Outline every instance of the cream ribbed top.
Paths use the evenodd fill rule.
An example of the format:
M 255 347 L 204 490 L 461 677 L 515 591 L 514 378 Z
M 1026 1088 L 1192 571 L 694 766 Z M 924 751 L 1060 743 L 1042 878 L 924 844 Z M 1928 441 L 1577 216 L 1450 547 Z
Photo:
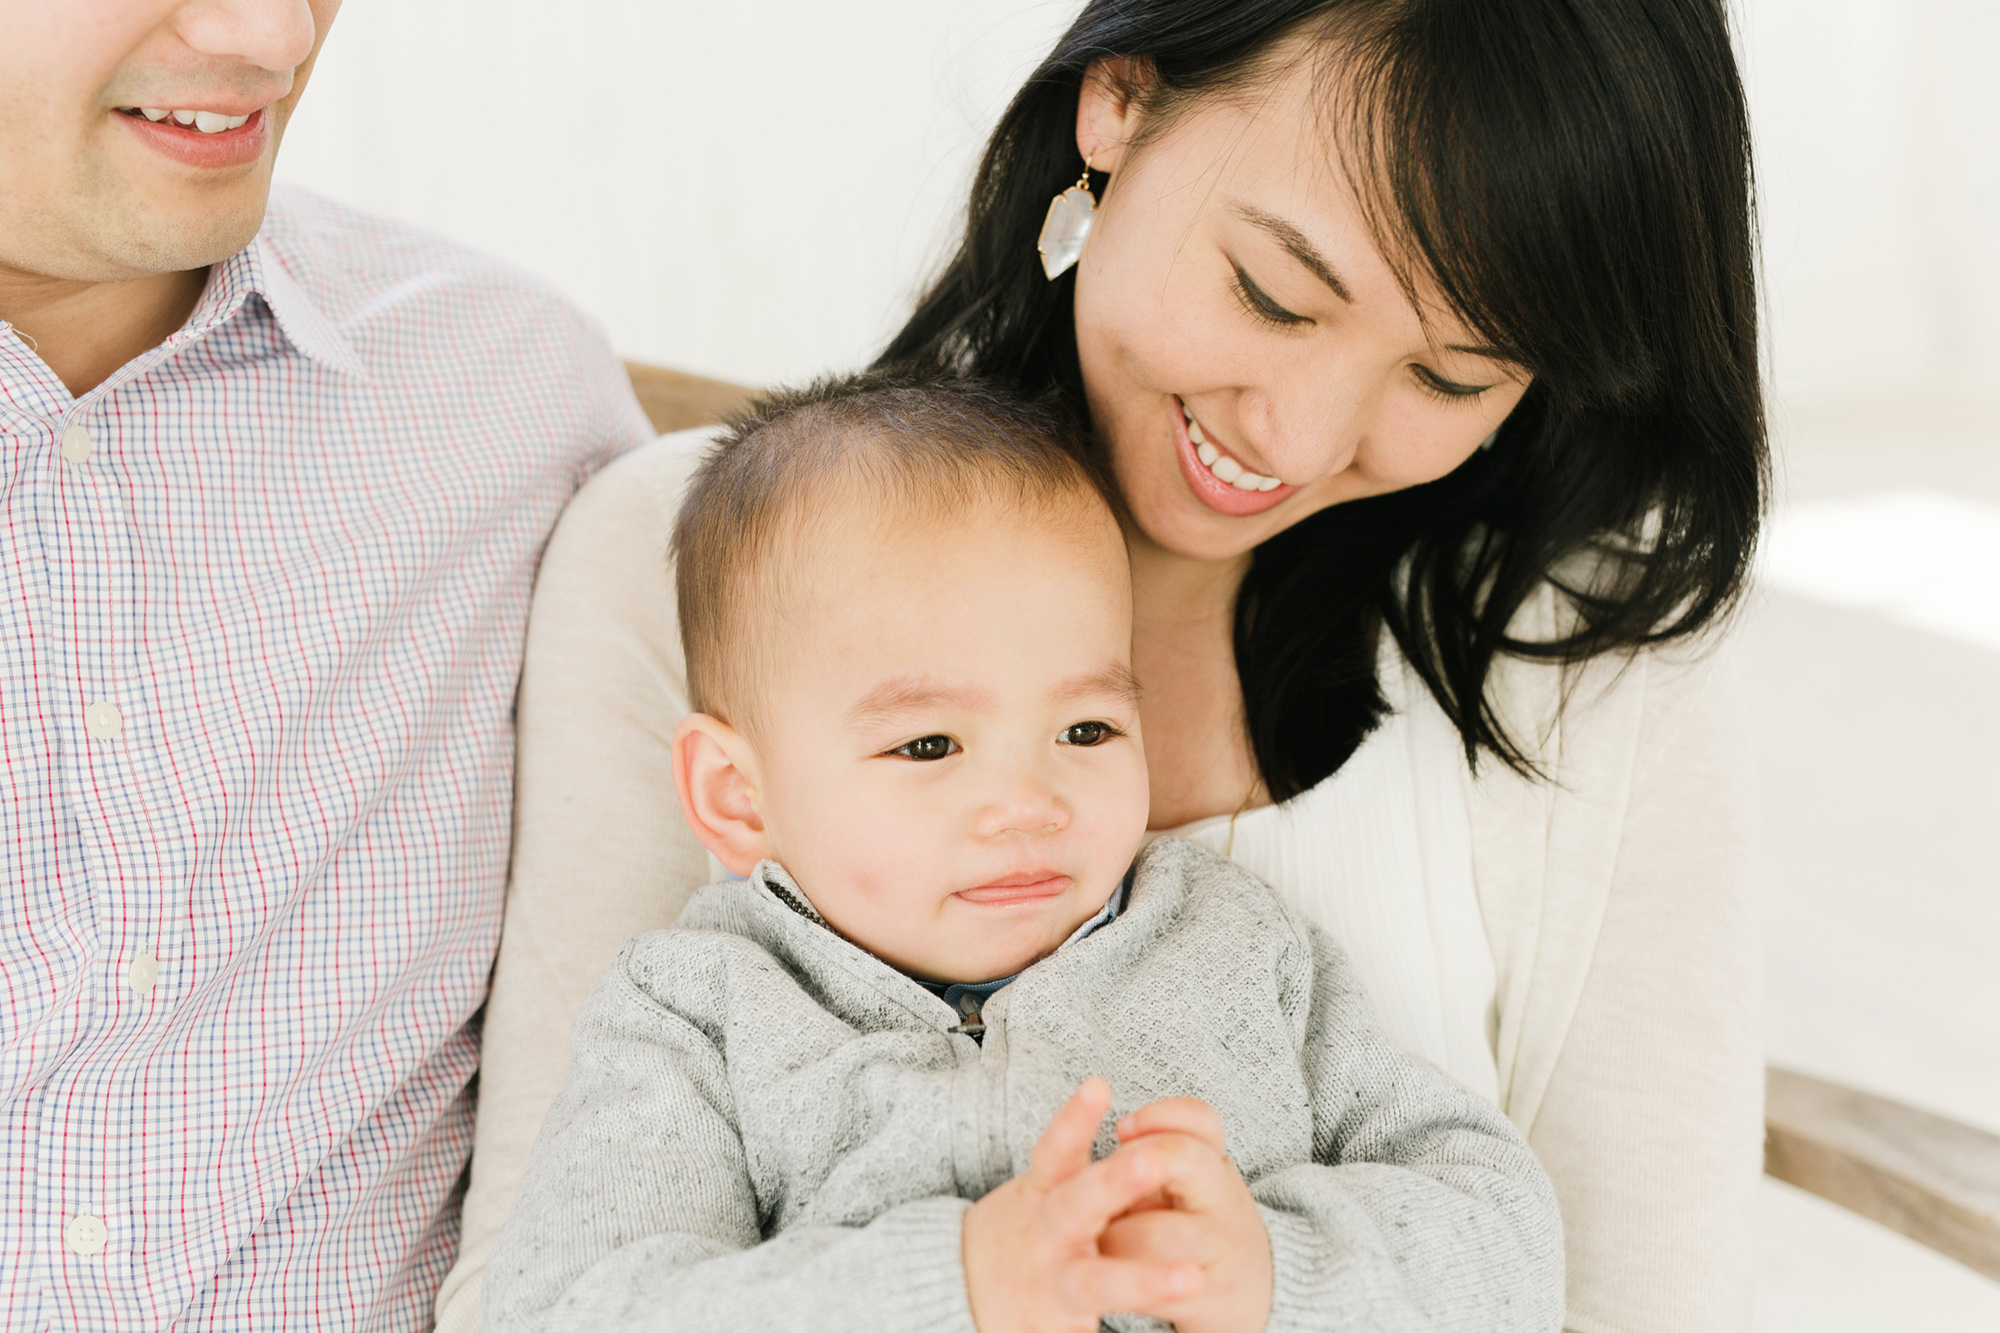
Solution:
M 1427 693 L 1384 721 L 1338 772 L 1289 802 L 1205 820 L 1174 831 L 1234 860 L 1268 883 L 1343 945 L 1389 1037 L 1497 1103 L 1499 1097 L 1493 1043 L 1495 980 L 1493 954 L 1485 936 L 1474 879 L 1470 818 L 1462 781 L 1464 762 L 1455 729 Z

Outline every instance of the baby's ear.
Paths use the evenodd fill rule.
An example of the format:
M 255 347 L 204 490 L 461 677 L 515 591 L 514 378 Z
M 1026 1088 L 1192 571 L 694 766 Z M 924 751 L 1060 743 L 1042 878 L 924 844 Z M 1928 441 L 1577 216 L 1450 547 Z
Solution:
M 758 861 L 770 855 L 770 844 L 761 812 L 753 748 L 740 732 L 714 716 L 697 712 L 682 719 L 672 740 L 674 781 L 684 817 L 699 841 L 732 873 L 747 876 Z

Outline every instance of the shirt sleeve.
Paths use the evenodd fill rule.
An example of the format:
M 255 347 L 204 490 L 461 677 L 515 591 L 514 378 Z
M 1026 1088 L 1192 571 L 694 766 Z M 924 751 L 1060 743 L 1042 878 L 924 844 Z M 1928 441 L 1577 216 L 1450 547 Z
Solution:
M 1549 1181 L 1522 1137 L 1490 1101 L 1395 1046 L 1376 1028 L 1360 986 L 1329 935 L 1311 929 L 1313 994 L 1301 1048 L 1314 1125 L 1314 1162 L 1268 1173 L 1251 1186 L 1265 1220 L 1275 1266 L 1271 1330 L 1427 1330 L 1445 1327 L 1548 1333 L 1562 1325 L 1564 1257 L 1562 1227 Z
M 687 708 L 668 543 L 680 493 L 707 436 L 686 431 L 640 447 L 608 466 L 582 489 L 565 512 L 544 555 L 531 608 L 518 710 L 514 853 L 503 931 L 486 1013 L 475 1141 L 458 1259 L 437 1296 L 438 1327 L 448 1333 L 479 1327 L 480 1273 L 514 1198 L 536 1135 L 569 1070 L 569 1030 L 580 1006 L 630 937 L 670 924 L 695 889 L 711 880 L 707 855 L 680 816 L 671 773 L 670 737 Z
M 1649 664 L 1634 770 L 1604 916 L 1584 986 L 1529 1137 L 1557 1188 L 1569 1241 L 1568 1327 L 1578 1333 L 1727 1333 L 1747 1327 L 1754 1252 L 1754 1207 L 1762 1154 L 1761 943 L 1756 868 L 1755 784 L 1747 718 L 1735 672 L 1725 653 L 1679 663 L 1657 653 Z
M 955 1197 L 922 1197 L 888 1209 L 861 1226 L 799 1224 L 765 1241 L 723 1055 L 704 1028 L 721 1025 L 714 1014 L 679 1014 L 657 1002 L 620 967 L 593 994 L 575 1028 L 573 1065 L 487 1269 L 484 1284 L 487 1327 L 507 1333 L 611 1333 L 623 1329 L 811 1330 L 821 1333 L 975 1333 L 964 1285 L 960 1233 L 966 1201 Z

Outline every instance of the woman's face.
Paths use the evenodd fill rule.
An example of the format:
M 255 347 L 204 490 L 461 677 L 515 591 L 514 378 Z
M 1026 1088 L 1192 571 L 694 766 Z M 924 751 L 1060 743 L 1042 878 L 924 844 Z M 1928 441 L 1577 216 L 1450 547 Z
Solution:
M 1138 127 L 1138 111 L 1102 78 L 1087 79 L 1079 115 L 1079 145 L 1111 179 L 1077 268 L 1075 309 L 1080 356 L 1091 412 L 1141 536 L 1169 552 L 1201 560 L 1230 560 L 1323 507 L 1438 479 L 1466 460 L 1514 408 L 1528 385 L 1527 373 L 1489 353 L 1435 295 L 1421 288 L 1422 318 L 1373 243 L 1360 205 L 1321 131 L 1311 61 L 1247 102 L 1214 99 L 1185 111 L 1138 152 L 1127 147 Z

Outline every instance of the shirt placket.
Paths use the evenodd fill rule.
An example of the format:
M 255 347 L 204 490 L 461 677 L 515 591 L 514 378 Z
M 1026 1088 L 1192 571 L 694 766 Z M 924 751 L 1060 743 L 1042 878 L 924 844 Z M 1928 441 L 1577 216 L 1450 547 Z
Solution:
M 145 1313 L 121 1307 L 146 1285 L 133 1271 L 134 1255 L 146 1250 L 138 1157 L 144 1100 L 136 1081 L 145 1062 L 129 1059 L 158 1018 L 163 890 L 173 858 L 147 814 L 146 754 L 155 741 L 154 710 L 139 669 L 137 630 L 143 589 L 127 490 L 129 467 L 145 465 L 144 450 L 118 438 L 105 410 L 108 386 L 72 406 L 56 425 L 56 472 L 42 545 L 47 557 L 49 641 L 68 657 L 54 671 L 60 689 L 61 793 L 80 845 L 66 863 L 83 867 L 89 892 L 69 894 L 85 953 L 66 1000 L 72 1052 L 39 1093 L 38 1160 L 42 1226 L 56 1234 L 43 1238 L 58 1261 L 51 1272 L 53 1305 L 77 1323 L 127 1322 Z

